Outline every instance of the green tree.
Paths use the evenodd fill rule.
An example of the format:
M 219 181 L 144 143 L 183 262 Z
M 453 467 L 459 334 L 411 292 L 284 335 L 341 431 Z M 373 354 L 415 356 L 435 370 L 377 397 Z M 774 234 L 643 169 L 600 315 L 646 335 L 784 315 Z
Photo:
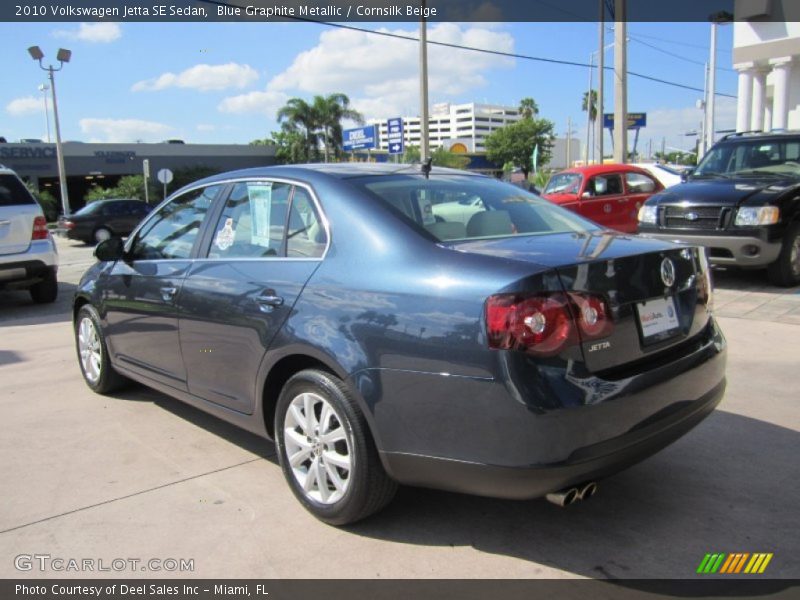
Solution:
M 335 93 L 324 96 L 315 96 L 312 108 L 317 127 L 321 132 L 325 162 L 329 162 L 332 153 L 335 157 L 340 157 L 342 152 L 343 136 L 341 121 L 346 118 L 362 125 L 364 121 L 363 116 L 357 111 L 351 108 L 349 97 L 342 93 Z
M 295 132 L 301 134 L 304 141 L 303 153 L 309 160 L 313 160 L 318 154 L 318 138 L 317 133 L 318 125 L 317 114 L 312 105 L 300 98 L 292 98 L 277 112 L 277 119 L 285 132 Z
M 546 165 L 550 160 L 554 135 L 554 123 L 545 119 L 527 118 L 493 131 L 485 140 L 485 145 L 488 159 L 497 164 L 503 165 L 508 162 L 512 162 L 515 166 L 521 169 L 526 179 L 531 169 L 531 158 L 534 149 L 538 144 L 539 148 L 538 161 L 540 165 Z
M 532 119 L 539 114 L 539 109 L 538 105 L 534 99 L 530 97 L 526 97 L 521 100 L 519 104 L 519 111 L 521 115 L 524 119 Z
M 419 162 L 421 159 L 421 153 L 419 147 L 411 145 L 407 145 L 401 158 L 403 163 L 409 163 Z
M 591 91 L 584 92 L 582 100 L 582 112 L 590 111 L 589 118 L 592 123 L 596 121 L 598 114 L 597 104 L 598 100 L 598 95 L 596 90 L 592 89 Z
M 47 189 L 40 191 L 34 186 L 32 182 L 29 181 L 24 183 L 28 189 L 35 198 L 41 207 L 45 217 L 48 222 L 52 222 L 58 219 L 58 202 L 52 193 Z
M 451 152 L 440 146 L 433 151 L 431 155 L 432 159 L 432 164 L 436 166 L 463 169 L 469 164 L 470 160 L 466 155 Z
M 309 162 L 310 158 L 307 152 L 307 148 L 303 134 L 295 129 L 285 128 L 280 131 L 273 131 L 268 138 L 257 140 L 250 142 L 251 145 L 271 145 L 276 147 L 276 159 L 281 164 L 295 164 Z

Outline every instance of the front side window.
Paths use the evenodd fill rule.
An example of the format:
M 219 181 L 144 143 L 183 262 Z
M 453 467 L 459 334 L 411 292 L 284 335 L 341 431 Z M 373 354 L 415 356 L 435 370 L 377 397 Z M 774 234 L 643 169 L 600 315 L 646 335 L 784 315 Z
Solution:
M 580 217 L 516 186 L 481 177 L 461 175 L 432 175 L 427 179 L 420 175 L 400 174 L 354 178 L 347 181 L 354 186 L 365 191 L 389 207 L 394 214 L 408 225 L 427 232 L 440 241 L 557 233 L 580 233 L 597 230 L 596 226 Z
M 189 258 L 203 222 L 214 199 L 221 189 L 221 185 L 212 185 L 187 192 L 175 198 L 156 212 L 138 233 L 130 249 L 130 256 L 135 260 L 184 259 Z

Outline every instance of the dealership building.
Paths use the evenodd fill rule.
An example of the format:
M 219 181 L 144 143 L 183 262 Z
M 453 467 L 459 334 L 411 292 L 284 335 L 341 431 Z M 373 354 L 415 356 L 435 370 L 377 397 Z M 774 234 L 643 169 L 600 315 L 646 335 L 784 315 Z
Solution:
M 276 164 L 274 146 L 162 143 L 104 144 L 73 142 L 64 142 L 63 147 L 69 200 L 71 209 L 76 210 L 84 205 L 84 197 L 94 184 L 106 188 L 114 187 L 122 175 L 142 175 L 145 160 L 149 161 L 151 179 L 155 180 L 156 172 L 165 168 L 173 171 L 198 168 L 218 172 Z M 48 190 L 60 201 L 60 193 L 56 149 L 55 144 L 41 143 L 0 143 L 0 163 L 14 170 L 25 180 L 30 182 L 39 190 Z

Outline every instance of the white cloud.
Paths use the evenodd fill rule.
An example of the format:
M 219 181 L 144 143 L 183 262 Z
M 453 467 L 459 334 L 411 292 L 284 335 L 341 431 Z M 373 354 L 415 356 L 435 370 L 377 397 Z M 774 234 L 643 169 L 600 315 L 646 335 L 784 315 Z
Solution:
M 698 138 L 685 136 L 686 132 L 698 132 L 703 118 L 703 112 L 695 106 L 690 106 L 685 108 L 671 109 L 657 109 L 648 111 L 647 127 L 640 132 L 639 152 L 646 152 L 647 148 L 643 145 L 643 139 L 653 139 L 653 152 L 660 151 L 663 138 L 667 146 L 689 149 L 693 147 Z M 735 129 L 737 102 L 734 98 L 721 97 L 716 99 L 715 110 L 715 130 Z
M 354 107 L 368 118 L 418 113 L 419 78 L 418 73 L 418 44 L 413 41 L 374 35 L 357 31 L 337 29 L 323 32 L 316 46 L 299 54 L 287 69 L 273 78 L 264 91 L 224 99 L 219 109 L 226 112 L 244 112 L 246 107 L 258 107 L 259 112 L 270 112 L 281 92 L 286 98 L 290 94 L 326 94 L 343 91 L 350 97 Z M 511 58 L 431 45 L 429 49 L 429 86 L 437 92 L 430 102 L 454 99 L 468 92 L 487 85 L 487 71 L 514 66 Z M 429 40 L 509 52 L 513 51 L 515 39 L 508 33 L 482 26 L 440 23 L 429 29 Z M 418 35 L 417 30 L 389 29 L 383 28 L 379 31 L 410 37 Z
M 278 109 L 284 105 L 290 96 L 282 92 L 270 91 L 254 91 L 249 93 L 225 98 L 218 106 L 218 110 L 225 113 L 255 113 L 264 114 L 274 117 Z
M 78 30 L 57 30 L 53 33 L 55 37 L 63 38 L 82 41 L 90 43 L 108 43 L 118 40 L 122 35 L 122 31 L 119 23 L 107 22 L 100 22 L 98 23 L 80 23 Z
M 35 113 L 44 109 L 42 98 L 31 96 L 26 97 L 17 98 L 6 104 L 6 111 L 13 116 L 21 116 Z
M 210 132 L 216 130 L 216 126 L 211 124 L 200 124 L 196 125 L 196 130 L 202 132 Z
M 84 118 L 79 121 L 81 131 L 90 138 L 89 142 L 124 143 L 133 142 L 140 140 L 147 142 L 157 141 L 164 138 L 174 129 L 170 126 L 156 122 L 134 119 Z
M 132 91 L 155 91 L 173 87 L 195 89 L 201 91 L 223 90 L 229 88 L 244 88 L 256 81 L 259 76 L 256 70 L 249 66 L 235 63 L 228 63 L 221 65 L 198 64 L 177 74 L 169 72 L 163 74 L 153 79 L 140 81 L 131 86 Z

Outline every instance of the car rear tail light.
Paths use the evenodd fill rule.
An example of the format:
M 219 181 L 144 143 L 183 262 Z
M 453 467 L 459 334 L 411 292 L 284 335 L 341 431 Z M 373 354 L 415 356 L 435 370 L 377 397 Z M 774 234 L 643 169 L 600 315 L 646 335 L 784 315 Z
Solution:
M 488 341 L 491 348 L 506 350 L 516 350 L 539 356 L 553 356 L 581 342 L 609 336 L 613 329 L 613 322 L 605 300 L 597 296 L 573 293 L 566 295 L 559 292 L 533 295 L 509 294 L 492 295 L 486 302 L 486 315 Z
M 32 231 L 31 240 L 38 240 L 47 239 L 49 234 L 49 230 L 47 228 L 47 224 L 46 219 L 42 216 L 35 216 L 33 223 L 33 227 Z
M 76 225 L 73 221 L 68 220 L 66 221 L 65 221 L 63 225 L 64 227 L 65 228 L 69 230 L 74 229 Z

